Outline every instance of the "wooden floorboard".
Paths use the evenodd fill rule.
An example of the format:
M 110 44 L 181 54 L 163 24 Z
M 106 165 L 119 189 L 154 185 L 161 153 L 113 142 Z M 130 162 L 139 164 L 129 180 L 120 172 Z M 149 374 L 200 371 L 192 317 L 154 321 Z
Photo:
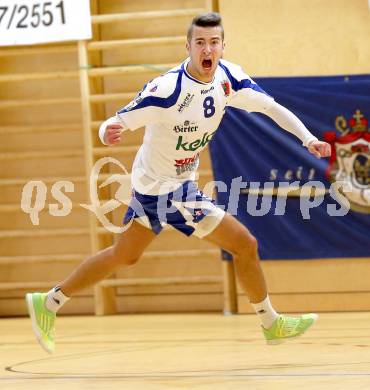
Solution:
M 314 328 L 301 338 L 279 346 L 266 346 L 262 338 L 257 319 L 254 315 L 239 315 L 226 317 L 219 314 L 192 314 L 122 315 L 100 317 L 84 316 L 60 316 L 57 321 L 57 349 L 54 355 L 48 356 L 34 340 L 29 320 L 25 318 L 4 318 L 0 320 L 0 389 L 23 389 L 32 390 L 41 388 L 57 390 L 92 389 L 166 390 L 181 389 L 259 389 L 263 390 L 278 389 L 326 389 L 370 389 L 370 312 L 357 313 L 323 313 Z

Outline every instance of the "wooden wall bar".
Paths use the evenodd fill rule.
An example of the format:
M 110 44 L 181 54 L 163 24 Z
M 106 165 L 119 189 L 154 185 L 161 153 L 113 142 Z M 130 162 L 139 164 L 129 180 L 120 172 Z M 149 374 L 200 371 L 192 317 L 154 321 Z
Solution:
M 102 23 L 102 16 L 94 19 L 94 40 L 79 47 L 76 42 L 0 49 L 0 315 L 25 315 L 24 290 L 19 288 L 19 282 L 25 287 L 45 290 L 64 277 L 93 249 L 88 211 L 78 205 L 89 201 L 86 194 L 86 159 L 93 161 L 109 152 L 129 167 L 143 135 L 143 130 L 127 133 L 120 148 L 109 150 L 100 145 L 97 135 L 99 123 L 129 101 L 147 81 L 186 57 L 185 33 L 192 16 L 202 9 L 219 9 L 224 19 L 227 47 L 226 59 L 241 63 L 252 76 L 332 74 L 369 72 L 369 28 L 367 0 L 328 2 L 324 0 L 284 1 L 223 0 L 216 1 L 183 0 L 137 1 L 91 0 L 93 13 L 97 15 L 118 14 L 119 22 Z M 189 282 L 181 285 L 113 287 L 117 312 L 203 311 L 223 309 L 222 266 L 216 248 L 195 238 L 185 239 L 179 232 L 167 230 L 161 234 L 138 265 L 120 271 L 113 277 L 114 281 L 147 278 L 187 277 Z M 272 298 L 279 310 L 288 311 L 315 310 L 370 310 L 368 281 L 370 277 L 369 259 L 332 260 L 306 261 L 267 261 L 263 264 L 270 286 Z M 40 225 L 35 227 L 20 207 L 23 185 L 30 180 L 43 180 L 48 188 L 45 208 L 40 213 Z M 74 182 L 74 192 L 68 195 L 73 203 L 73 212 L 67 217 L 52 217 L 48 211 L 48 204 L 57 202 L 51 197 L 51 187 L 58 179 Z M 63 313 L 97 313 L 96 302 L 102 292 L 92 288 L 82 292 L 63 309 Z M 208 150 L 202 157 L 200 183 L 201 187 L 212 178 Z M 93 239 L 100 248 L 111 244 L 113 237 L 103 233 L 97 224 L 97 232 Z M 239 289 L 238 296 L 239 312 L 250 312 L 248 301 Z M 111 214 L 112 221 L 119 224 L 125 209 L 124 205 Z M 81 54 L 84 50 L 91 68 L 81 71 Z M 102 193 L 105 198 L 114 194 L 116 187 Z M 203 282 L 195 284 L 190 282 L 193 277 L 203 278 Z M 84 82 L 81 95 L 80 80 L 87 76 Z M 8 283 L 17 283 L 16 288 L 9 288 Z M 91 140 L 86 134 L 91 129 Z M 100 314 L 106 309 L 99 306 Z M 91 147 L 86 149 L 87 139 Z

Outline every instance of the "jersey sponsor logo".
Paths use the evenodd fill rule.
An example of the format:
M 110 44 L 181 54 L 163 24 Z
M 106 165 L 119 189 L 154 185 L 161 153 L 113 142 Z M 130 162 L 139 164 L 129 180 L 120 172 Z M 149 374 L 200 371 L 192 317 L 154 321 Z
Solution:
M 201 139 L 198 139 L 189 143 L 190 142 L 184 142 L 183 140 L 183 136 L 179 136 L 178 141 L 176 146 L 176 150 L 192 151 L 196 151 L 197 149 L 205 147 L 210 141 L 215 133 L 217 131 L 215 131 L 211 133 L 206 132 Z
M 214 86 L 212 86 L 208 89 L 201 90 L 201 94 L 204 95 L 202 94 L 206 94 L 213 90 L 214 90 Z
M 221 85 L 223 89 L 224 93 L 224 94 L 226 97 L 230 95 L 230 90 L 231 90 L 229 81 L 225 80 L 221 82 Z
M 335 132 L 331 131 L 324 134 L 325 140 L 331 144 L 332 148 L 332 154 L 327 172 L 328 177 L 331 182 L 341 181 L 347 184 L 351 191 L 344 191 L 334 188 L 340 195 L 345 197 L 349 201 L 351 210 L 367 214 L 370 214 L 370 131 L 368 120 L 358 108 L 354 115 L 348 120 L 343 116 L 338 116 L 335 121 L 335 127 L 341 134 L 339 137 Z
M 176 167 L 176 171 L 177 175 L 180 175 L 188 171 L 193 171 L 197 168 L 199 160 L 199 154 L 198 152 L 195 156 L 187 158 L 181 159 L 175 159 L 175 163 L 174 166 Z
M 188 93 L 187 94 L 184 99 L 184 101 L 180 104 L 178 104 L 178 112 L 183 112 L 185 108 L 189 107 L 190 104 L 194 97 L 194 94 Z
M 195 132 L 198 130 L 199 126 L 194 123 L 196 122 L 191 122 L 187 120 L 181 125 L 178 125 L 174 126 L 173 131 L 177 133 L 188 132 Z

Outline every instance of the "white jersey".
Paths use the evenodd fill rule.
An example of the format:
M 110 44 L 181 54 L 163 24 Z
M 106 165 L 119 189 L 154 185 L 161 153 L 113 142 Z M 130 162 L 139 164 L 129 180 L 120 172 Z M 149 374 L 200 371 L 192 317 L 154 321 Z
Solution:
M 172 190 L 189 180 L 194 180 L 196 170 L 199 164 L 199 154 L 211 140 L 217 129 L 225 112 L 226 105 L 241 108 L 250 112 L 254 111 L 263 112 L 267 110 L 274 101 L 246 74 L 242 71 L 241 67 L 224 60 L 220 60 L 212 82 L 205 83 L 195 79 L 185 70 L 190 59 L 186 59 L 183 63 L 149 82 L 132 102 L 117 112 L 116 117 L 123 123 L 124 127 L 133 130 L 145 126 L 145 134 L 143 142 L 136 156 L 132 171 L 132 187 L 140 193 L 154 195 L 162 194 L 168 192 L 168 187 L 162 185 L 166 183 Z
M 242 71 L 241 67 L 224 60 L 220 61 L 212 81 L 207 84 L 193 78 L 186 70 L 189 58 L 185 62 L 149 82 L 132 102 L 117 112 L 117 116 L 126 128 L 133 130 L 145 126 L 145 134 L 143 142 L 136 156 L 132 170 L 132 185 L 135 190 L 144 194 L 157 195 L 168 192 L 167 184 L 172 190 L 186 181 L 195 179 L 195 173 L 199 163 L 199 154 L 207 145 L 215 133 L 225 112 L 226 105 L 244 109 L 248 111 L 265 112 L 273 100 L 247 75 Z

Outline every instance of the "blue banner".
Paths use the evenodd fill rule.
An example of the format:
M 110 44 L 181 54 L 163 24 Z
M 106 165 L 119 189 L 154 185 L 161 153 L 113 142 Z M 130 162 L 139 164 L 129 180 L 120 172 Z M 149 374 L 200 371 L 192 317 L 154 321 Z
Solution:
M 278 102 L 296 114 L 314 135 L 332 144 L 332 156 L 328 159 L 317 159 L 306 150 L 298 139 L 283 130 L 268 117 L 262 114 L 247 112 L 229 107 L 218 130 L 210 144 L 210 150 L 215 180 L 224 182 L 226 186 L 219 185 L 217 201 L 249 228 L 259 241 L 259 251 L 262 259 L 298 259 L 352 257 L 370 257 L 370 251 L 370 75 L 330 77 L 268 78 L 256 79 L 257 83 Z

